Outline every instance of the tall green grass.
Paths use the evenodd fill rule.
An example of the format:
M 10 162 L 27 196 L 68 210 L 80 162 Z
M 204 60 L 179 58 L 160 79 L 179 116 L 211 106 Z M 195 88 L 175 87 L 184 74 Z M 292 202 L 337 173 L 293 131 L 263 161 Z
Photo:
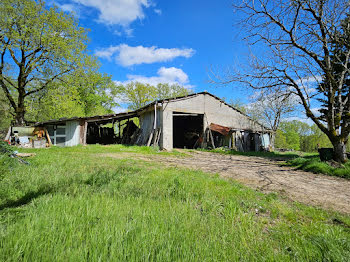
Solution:
M 158 165 L 130 159 L 118 159 L 100 156 L 96 153 L 111 151 L 122 154 L 131 148 L 115 147 L 88 146 L 84 147 L 31 150 L 38 154 L 29 160 L 32 165 L 26 166 L 13 162 L 1 178 L 0 189 L 0 261 L 348 261 L 350 257 L 350 217 L 345 215 L 286 201 L 275 194 L 263 194 L 247 188 L 237 183 L 198 171 L 173 168 L 164 168 Z M 157 152 L 149 150 L 146 154 Z M 146 149 L 135 149 L 141 151 Z
M 320 161 L 319 156 L 314 156 L 312 157 L 301 157 L 293 159 L 287 162 L 288 165 L 297 167 L 299 169 L 312 172 L 315 173 L 319 173 L 327 175 L 340 177 L 348 179 L 350 179 L 350 162 L 345 163 L 345 164 L 340 167 L 334 167 L 329 164 L 330 163 Z

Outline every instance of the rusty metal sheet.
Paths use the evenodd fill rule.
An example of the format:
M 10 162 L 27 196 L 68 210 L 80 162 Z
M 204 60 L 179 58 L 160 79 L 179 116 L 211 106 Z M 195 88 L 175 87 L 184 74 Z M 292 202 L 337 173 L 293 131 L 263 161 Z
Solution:
M 210 126 L 210 130 L 215 131 L 225 136 L 229 135 L 229 134 L 231 130 L 231 128 L 223 126 L 217 124 L 211 123 Z

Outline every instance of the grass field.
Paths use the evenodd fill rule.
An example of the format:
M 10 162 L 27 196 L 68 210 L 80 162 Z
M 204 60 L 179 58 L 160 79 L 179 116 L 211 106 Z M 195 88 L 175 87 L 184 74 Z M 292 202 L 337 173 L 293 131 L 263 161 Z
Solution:
M 348 179 L 350 179 L 350 161 L 349 161 L 344 165 L 341 166 L 343 167 L 334 167 L 325 162 L 320 161 L 318 154 L 317 155 L 305 157 L 299 157 L 288 161 L 287 164 L 291 165 L 303 170 L 315 173 L 319 173 L 327 175 L 336 176 Z
M 0 154 L 0 261 L 350 261 L 350 216 L 319 209 L 288 201 L 275 194 L 264 194 L 247 188 L 235 182 L 224 180 L 215 175 L 183 169 L 168 168 L 155 164 L 129 159 L 119 159 L 108 157 L 101 157 L 101 153 L 114 153 L 135 152 L 145 154 L 159 154 L 153 148 L 113 146 L 89 146 L 85 147 L 59 148 L 24 150 L 28 152 L 35 152 L 36 156 L 29 159 L 30 165 L 21 164 Z M 185 156 L 181 153 L 160 153 L 181 158 Z
M 350 179 L 350 161 L 340 167 L 332 167 L 329 163 L 321 161 L 318 153 L 309 153 L 293 151 L 289 152 L 241 152 L 230 150 L 224 150 L 221 148 L 211 150 L 204 150 L 207 151 L 218 153 L 237 155 L 255 156 L 268 158 L 273 159 L 281 159 L 285 160 L 287 165 L 295 167 L 299 169 L 311 172 L 340 177 Z

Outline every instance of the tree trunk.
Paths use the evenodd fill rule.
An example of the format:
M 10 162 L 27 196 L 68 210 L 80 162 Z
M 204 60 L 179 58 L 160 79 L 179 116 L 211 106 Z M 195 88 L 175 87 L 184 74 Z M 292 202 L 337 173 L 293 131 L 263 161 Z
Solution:
M 25 112 L 24 110 L 20 110 L 18 107 L 18 111 L 17 109 L 15 117 L 15 122 L 17 126 L 25 126 L 25 120 L 24 118 Z
M 271 137 L 270 146 L 272 151 L 276 150 L 275 149 L 275 145 L 276 135 L 276 131 L 273 131 L 275 132 L 271 134 L 270 139 Z
M 24 89 L 19 89 L 18 101 L 18 105 L 16 109 L 16 113 L 15 118 L 16 125 L 20 126 L 24 126 L 25 124 L 25 120 L 24 118 L 25 114 L 25 110 L 24 93 Z
M 16 110 L 16 115 L 15 117 L 16 125 L 21 126 L 25 126 L 25 122 L 24 117 L 25 111 L 26 111 L 24 103 L 24 95 L 22 95 L 22 92 L 19 92 L 18 99 L 18 104 Z
M 333 143 L 334 153 L 334 160 L 341 163 L 345 163 L 348 159 L 346 153 L 346 144 L 343 142 L 340 141 L 338 142 Z

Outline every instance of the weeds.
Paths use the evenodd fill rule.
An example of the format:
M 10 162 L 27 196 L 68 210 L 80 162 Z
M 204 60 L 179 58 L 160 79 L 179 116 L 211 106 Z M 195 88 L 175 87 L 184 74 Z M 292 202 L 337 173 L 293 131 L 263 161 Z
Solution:
M 291 160 L 287 162 L 288 165 L 297 167 L 299 169 L 312 172 L 314 173 L 318 173 L 350 179 L 350 164 L 349 162 L 344 165 L 341 167 L 332 167 L 329 163 L 320 161 L 319 157 L 317 156 L 313 156 L 315 157 L 307 158 L 301 157 Z
M 156 164 L 128 159 L 118 159 L 106 157 L 100 157 L 95 153 L 140 151 L 145 150 L 144 154 L 158 153 L 152 149 L 138 149 L 127 147 L 115 147 L 90 146 L 84 147 L 26 150 L 36 152 L 36 157 L 30 160 L 31 166 L 16 165 L 6 170 L 0 184 L 0 261 L 189 261 L 347 261 L 350 257 L 350 217 L 341 214 L 322 210 L 296 203 L 286 202 L 275 193 L 263 194 L 247 188 L 235 182 L 223 180 L 215 175 L 183 169 L 161 167 Z

